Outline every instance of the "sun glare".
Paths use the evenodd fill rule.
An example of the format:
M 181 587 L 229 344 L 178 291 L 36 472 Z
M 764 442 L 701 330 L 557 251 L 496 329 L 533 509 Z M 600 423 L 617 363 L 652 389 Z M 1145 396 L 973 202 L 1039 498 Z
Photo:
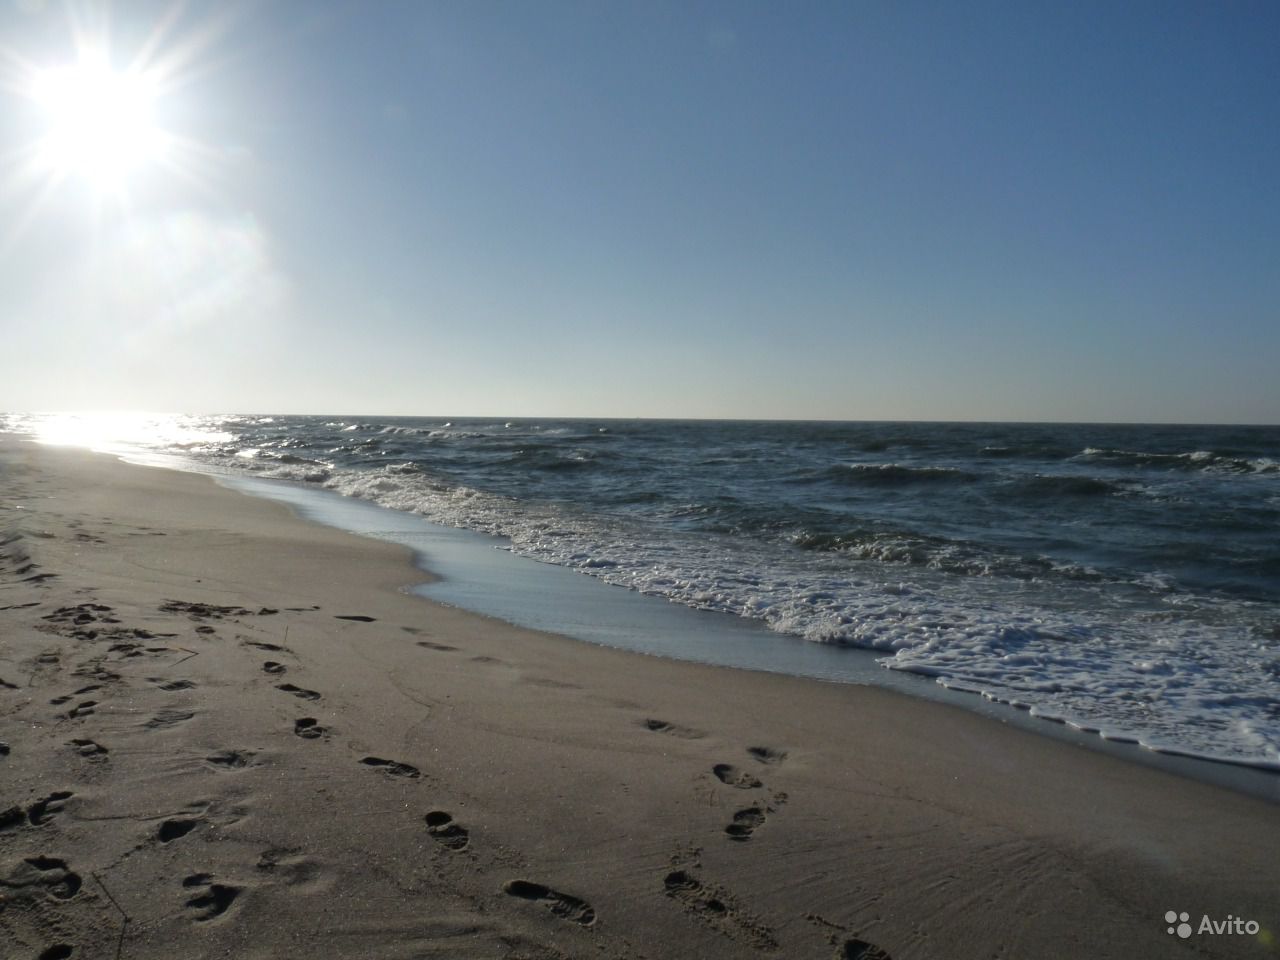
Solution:
M 205 54 L 237 19 L 230 5 L 218 5 L 201 21 L 186 17 L 186 3 L 176 2 L 157 12 L 154 22 L 110 23 L 108 5 L 66 4 L 68 43 L 63 49 L 22 50 L 8 36 L 0 37 L 0 99 L 5 100 L 5 125 L 19 135 L 0 156 L 0 202 L 6 227 L 0 227 L 0 257 L 51 207 L 87 212 L 97 231 L 111 218 L 132 216 L 160 198 L 177 196 L 188 186 L 204 192 L 214 188 L 227 152 L 190 135 L 190 85 L 211 69 Z M 65 206 L 87 198 L 84 207 Z
M 119 183 L 131 173 L 163 156 L 166 138 L 154 122 L 153 111 L 158 85 L 144 73 L 114 71 L 103 59 L 86 58 L 73 65 L 44 70 L 34 75 L 31 96 L 42 109 L 48 128 L 38 147 L 41 163 L 57 174 L 78 173 L 102 187 Z

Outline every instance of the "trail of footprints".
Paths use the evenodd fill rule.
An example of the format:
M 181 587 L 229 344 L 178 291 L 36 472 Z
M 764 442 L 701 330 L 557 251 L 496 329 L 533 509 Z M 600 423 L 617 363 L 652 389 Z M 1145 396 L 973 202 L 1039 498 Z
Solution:
M 663 878 L 663 893 L 690 913 L 728 937 L 760 950 L 776 950 L 780 946 L 770 927 L 744 909 L 727 890 L 701 879 L 687 866 L 681 867 L 679 856 L 673 859 L 672 868 Z M 737 809 L 723 831 L 729 841 L 744 843 L 787 801 L 787 793 L 769 790 L 758 776 L 731 763 L 722 762 L 712 765 L 711 773 L 721 783 L 736 790 L 765 790 L 768 799 Z M 891 960 L 887 951 L 857 937 L 849 937 L 838 945 L 835 960 Z M 652 732 L 687 739 L 698 739 L 704 736 L 702 732 L 668 721 L 646 718 L 640 724 Z M 775 766 L 784 762 L 787 755 L 785 751 L 765 746 L 748 746 L 745 752 L 752 761 L 765 766 Z M 696 860 L 700 849 L 695 849 L 692 858 Z
M 732 938 L 771 951 L 779 946 L 770 928 L 741 908 L 727 891 L 699 878 L 688 868 L 671 869 L 662 879 L 662 892 L 689 912 Z M 42 619 L 77 640 L 113 640 L 108 652 L 122 658 L 172 651 L 171 647 L 148 647 L 139 642 L 176 635 L 124 628 L 105 604 L 87 603 L 60 608 Z M 723 831 L 730 842 L 747 842 L 786 799 L 786 794 L 770 792 L 753 772 L 728 763 L 716 763 L 710 772 L 722 784 L 735 790 L 765 790 L 768 798 L 738 809 Z M 41 856 L 29 858 L 0 883 L 6 892 L 22 888 L 43 889 L 59 900 L 75 897 L 82 879 L 60 858 Z M 501 890 L 510 898 L 540 905 L 558 919 L 588 928 L 596 922 L 596 911 L 588 901 L 525 878 L 508 881 Z M 181 882 L 188 895 L 185 905 L 195 923 L 213 922 L 229 912 L 244 889 L 195 872 Z M 203 636 L 216 632 L 210 623 L 233 617 L 272 615 L 278 611 L 170 600 L 161 605 L 162 612 L 185 614 Z M 28 805 L 0 812 L 0 830 L 43 827 L 55 817 L 74 793 L 59 790 Z M 469 850 L 471 833 L 446 810 L 432 810 L 422 817 L 427 834 L 447 856 Z M 200 816 L 171 816 L 158 823 L 153 839 L 164 846 L 185 838 L 206 821 Z M 51 705 L 62 706 L 122 679 L 98 662 L 75 671 L 99 681 L 54 699 Z M 408 763 L 367 755 L 357 761 L 394 779 L 420 780 L 422 771 Z M 835 960 L 890 960 L 884 950 L 852 936 L 839 945 Z M 205 763 L 218 770 L 238 770 L 254 763 L 253 751 L 225 750 L 205 758 Z M 704 738 L 702 731 L 648 717 L 639 723 L 651 732 L 688 740 Z M 329 730 L 312 716 L 294 720 L 293 734 L 306 740 L 328 740 Z M 193 718 L 192 712 L 170 707 L 144 723 L 149 730 L 171 727 Z M 80 755 L 91 761 L 107 760 L 109 749 L 86 736 L 67 741 Z M 783 763 L 786 752 L 754 745 L 746 750 L 749 760 L 765 766 Z M 99 701 L 86 698 L 59 715 L 68 721 L 92 716 Z M 161 691 L 177 692 L 194 688 L 193 681 L 152 676 L 148 681 Z M 278 690 L 309 702 L 321 699 L 321 693 L 287 682 L 275 684 Z M 239 637 L 243 645 L 272 653 L 289 653 L 285 645 Z M 73 955 L 71 946 L 56 943 L 40 955 L 50 960 Z M 288 670 L 280 660 L 265 660 L 260 670 L 277 678 Z M 439 652 L 458 652 L 455 646 L 418 639 L 419 647 Z M 355 623 L 374 622 L 372 617 L 344 613 L 335 618 Z M 59 658 L 51 653 L 45 662 L 55 666 Z
M 112 655 L 119 659 L 174 652 L 170 646 L 147 646 L 142 641 L 178 636 L 124 627 L 109 606 L 92 601 L 60 608 L 41 618 L 46 630 L 79 642 L 110 642 L 105 653 L 75 669 L 74 674 L 98 681 L 51 699 L 51 706 L 68 708 L 57 715 L 60 721 L 81 721 L 94 716 L 99 700 L 82 698 L 124 678 L 102 665 Z M 82 887 L 82 879 L 63 859 L 45 855 L 26 857 L 17 867 L 0 876 L 0 903 L 42 893 L 63 900 L 73 899 Z M 190 892 L 185 904 L 195 922 L 211 922 L 228 912 L 241 892 L 241 887 L 216 882 L 210 874 L 198 873 L 187 876 L 181 884 Z M 59 814 L 74 792 L 58 790 L 27 805 L 0 811 L 0 832 L 45 827 Z M 161 604 L 161 612 L 184 614 L 196 624 L 193 631 L 206 637 L 216 632 L 207 621 L 254 614 L 246 608 L 171 600 Z M 174 816 L 162 820 L 154 830 L 154 840 L 164 846 L 186 837 L 206 821 L 200 816 Z M 441 823 L 439 814 L 433 814 L 428 829 L 449 849 L 461 849 L 467 842 L 466 830 L 449 822 Z M 174 707 L 162 709 L 140 725 L 147 730 L 170 728 L 194 718 L 195 711 Z M 223 750 L 204 759 L 213 769 L 236 770 L 253 764 L 253 751 Z M 86 736 L 66 741 L 81 757 L 98 762 L 108 759 L 109 748 Z M 195 688 L 193 680 L 150 676 L 147 681 L 163 692 L 179 692 Z M 74 946 L 59 942 L 41 951 L 39 960 L 57 960 L 74 955 Z M 32 679 L 43 668 L 58 668 L 63 657 L 52 651 L 37 656 Z M 302 736 L 319 737 L 326 731 L 312 719 L 303 718 L 294 730 Z M 320 693 L 283 683 L 278 689 L 309 701 L 319 699 Z M 415 768 L 387 761 L 388 773 L 418 776 Z M 279 644 L 251 641 L 247 644 L 275 652 L 287 649 Z M 267 673 L 284 673 L 284 665 L 269 660 L 263 667 Z M 270 615 L 278 611 L 264 607 L 255 615 Z M 0 750 L 0 757 L 10 753 L 7 743 Z M 18 689 L 17 685 L 1 681 L 5 687 Z
M 62 607 L 41 618 L 45 630 L 79 642 L 111 642 L 105 653 L 76 668 L 73 674 L 98 680 L 50 700 L 51 707 L 66 707 L 56 718 L 67 723 L 93 717 L 100 701 L 82 698 L 124 678 L 102 665 L 112 655 L 120 659 L 174 652 L 169 646 L 146 646 L 142 641 L 178 636 L 122 626 L 111 607 L 94 601 Z M 84 883 L 63 858 L 41 855 L 24 858 L 16 867 L 0 874 L 0 904 L 44 893 L 62 901 L 74 898 Z M 195 873 L 181 881 L 190 894 L 185 904 L 195 922 L 210 922 L 227 913 L 241 892 L 239 887 L 214 881 L 210 874 Z M 0 833 L 21 829 L 42 829 L 54 820 L 74 793 L 61 789 L 28 804 L 0 811 Z M 242 607 L 169 600 L 160 605 L 161 612 L 184 614 L 196 624 L 193 631 L 206 637 L 216 631 L 207 621 L 254 614 Z M 206 821 L 200 816 L 173 816 L 160 821 L 153 839 L 163 846 L 181 839 Z M 427 829 L 450 850 L 466 847 L 467 831 L 436 813 L 432 815 Z M 193 719 L 195 711 L 173 707 L 162 709 L 140 725 L 149 730 L 169 728 Z M 214 769 L 233 770 L 253 764 L 252 751 L 225 750 L 204 759 Z M 81 756 L 98 763 L 109 758 L 109 748 L 83 735 L 66 741 Z M 191 690 L 197 685 L 191 680 L 151 676 L 146 680 L 164 693 Z M 57 942 L 39 953 L 40 960 L 59 960 L 75 955 L 75 946 Z M 43 668 L 59 668 L 63 656 L 52 651 L 36 656 L 32 681 Z M 326 731 L 312 719 L 303 718 L 294 730 L 302 736 L 319 737 Z M 309 701 L 319 699 L 320 693 L 283 683 L 278 689 Z M 407 765 L 387 762 L 390 774 L 418 776 L 418 770 Z M 263 667 L 267 673 L 284 673 L 284 665 L 269 660 Z M 250 641 L 250 645 L 273 651 L 286 650 L 282 645 Z M 39 605 L 35 602 L 4 607 L 11 610 Z M 263 607 L 255 615 L 271 615 L 278 611 Z M 0 758 L 11 752 L 7 744 L 0 744 Z M 3 687 L 19 689 L 18 685 L 1 680 Z
M 46 796 L 35 801 L 25 808 L 16 805 L 0 812 L 0 832 L 26 825 L 33 827 L 40 827 L 50 822 L 63 808 L 64 802 L 74 796 L 72 791 L 63 790 L 53 792 Z
M 788 799 L 784 792 L 767 791 L 768 799 L 737 809 L 723 831 L 729 840 L 741 843 L 749 841 L 757 830 L 764 825 L 769 815 L 776 812 Z M 730 763 L 713 764 L 711 772 L 721 783 L 738 790 L 766 790 L 765 785 L 757 776 Z M 650 731 L 684 739 L 698 739 L 704 736 L 702 732 L 675 723 L 649 718 L 641 721 L 641 725 Z M 778 765 L 786 759 L 786 751 L 764 746 L 751 746 L 745 749 L 749 758 L 762 765 Z
M 508 895 L 518 899 L 540 903 L 556 917 L 583 926 L 595 924 L 596 910 L 585 900 L 532 881 L 517 879 L 504 884 L 503 891 Z M 446 810 L 432 810 L 422 817 L 428 834 L 443 850 L 452 854 L 467 850 L 471 841 L 470 832 Z M 376 756 L 366 756 L 359 760 L 360 764 L 376 769 L 393 778 L 416 780 L 421 777 L 421 771 L 413 765 Z M 313 717 L 302 717 L 295 720 L 293 734 L 305 739 L 327 739 L 328 730 Z M 292 684 L 279 684 L 276 688 L 306 699 L 320 699 L 320 693 L 299 688 Z M 420 639 L 418 646 L 439 652 L 456 652 L 458 648 Z M 265 661 L 261 669 L 268 674 L 282 674 L 286 668 L 277 661 Z M 374 618 L 355 615 L 338 615 L 337 619 L 359 622 L 372 622 Z M 284 649 L 267 644 L 253 643 L 256 647 L 275 650 Z M 417 633 L 417 629 L 406 627 L 405 632 Z

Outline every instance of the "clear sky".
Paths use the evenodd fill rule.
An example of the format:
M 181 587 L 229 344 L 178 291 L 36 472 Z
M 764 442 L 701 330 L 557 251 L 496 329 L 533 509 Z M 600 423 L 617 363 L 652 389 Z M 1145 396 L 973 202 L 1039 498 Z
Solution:
M 292 2 L 81 5 L 0 0 L 0 410 L 137 409 L 164 411 L 459 415 L 1280 422 L 1280 3 L 1246 3 L 582 2 Z

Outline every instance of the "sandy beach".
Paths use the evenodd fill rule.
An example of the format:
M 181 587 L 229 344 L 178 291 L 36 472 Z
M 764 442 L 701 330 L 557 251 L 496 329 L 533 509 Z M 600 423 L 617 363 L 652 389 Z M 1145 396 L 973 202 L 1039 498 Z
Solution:
M 0 954 L 6 958 L 340 957 L 395 958 L 1020 958 L 1261 957 L 1280 951 L 1280 836 L 1275 805 L 1028 733 L 958 709 L 875 689 L 661 660 L 528 631 L 412 597 L 401 589 L 422 579 L 406 549 L 301 521 L 280 505 L 234 493 L 199 475 L 122 464 L 111 458 L 6 439 L 0 449 Z M 1179 936 L 1167 932 L 1167 910 L 1257 922 L 1261 933 Z

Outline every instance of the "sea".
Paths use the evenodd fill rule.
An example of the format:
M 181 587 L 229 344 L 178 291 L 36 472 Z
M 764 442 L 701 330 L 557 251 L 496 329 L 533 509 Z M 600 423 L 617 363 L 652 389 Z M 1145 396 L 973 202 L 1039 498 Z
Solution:
M 321 489 L 487 536 L 513 555 L 575 571 L 606 585 L 767 626 L 785 652 L 797 638 L 829 648 L 872 651 L 879 666 L 1024 710 L 1028 715 L 1164 752 L 1280 771 L 1280 426 L 498 419 L 451 417 L 55 415 L 0 416 L 0 428 L 52 442 L 171 457 L 200 469 Z

